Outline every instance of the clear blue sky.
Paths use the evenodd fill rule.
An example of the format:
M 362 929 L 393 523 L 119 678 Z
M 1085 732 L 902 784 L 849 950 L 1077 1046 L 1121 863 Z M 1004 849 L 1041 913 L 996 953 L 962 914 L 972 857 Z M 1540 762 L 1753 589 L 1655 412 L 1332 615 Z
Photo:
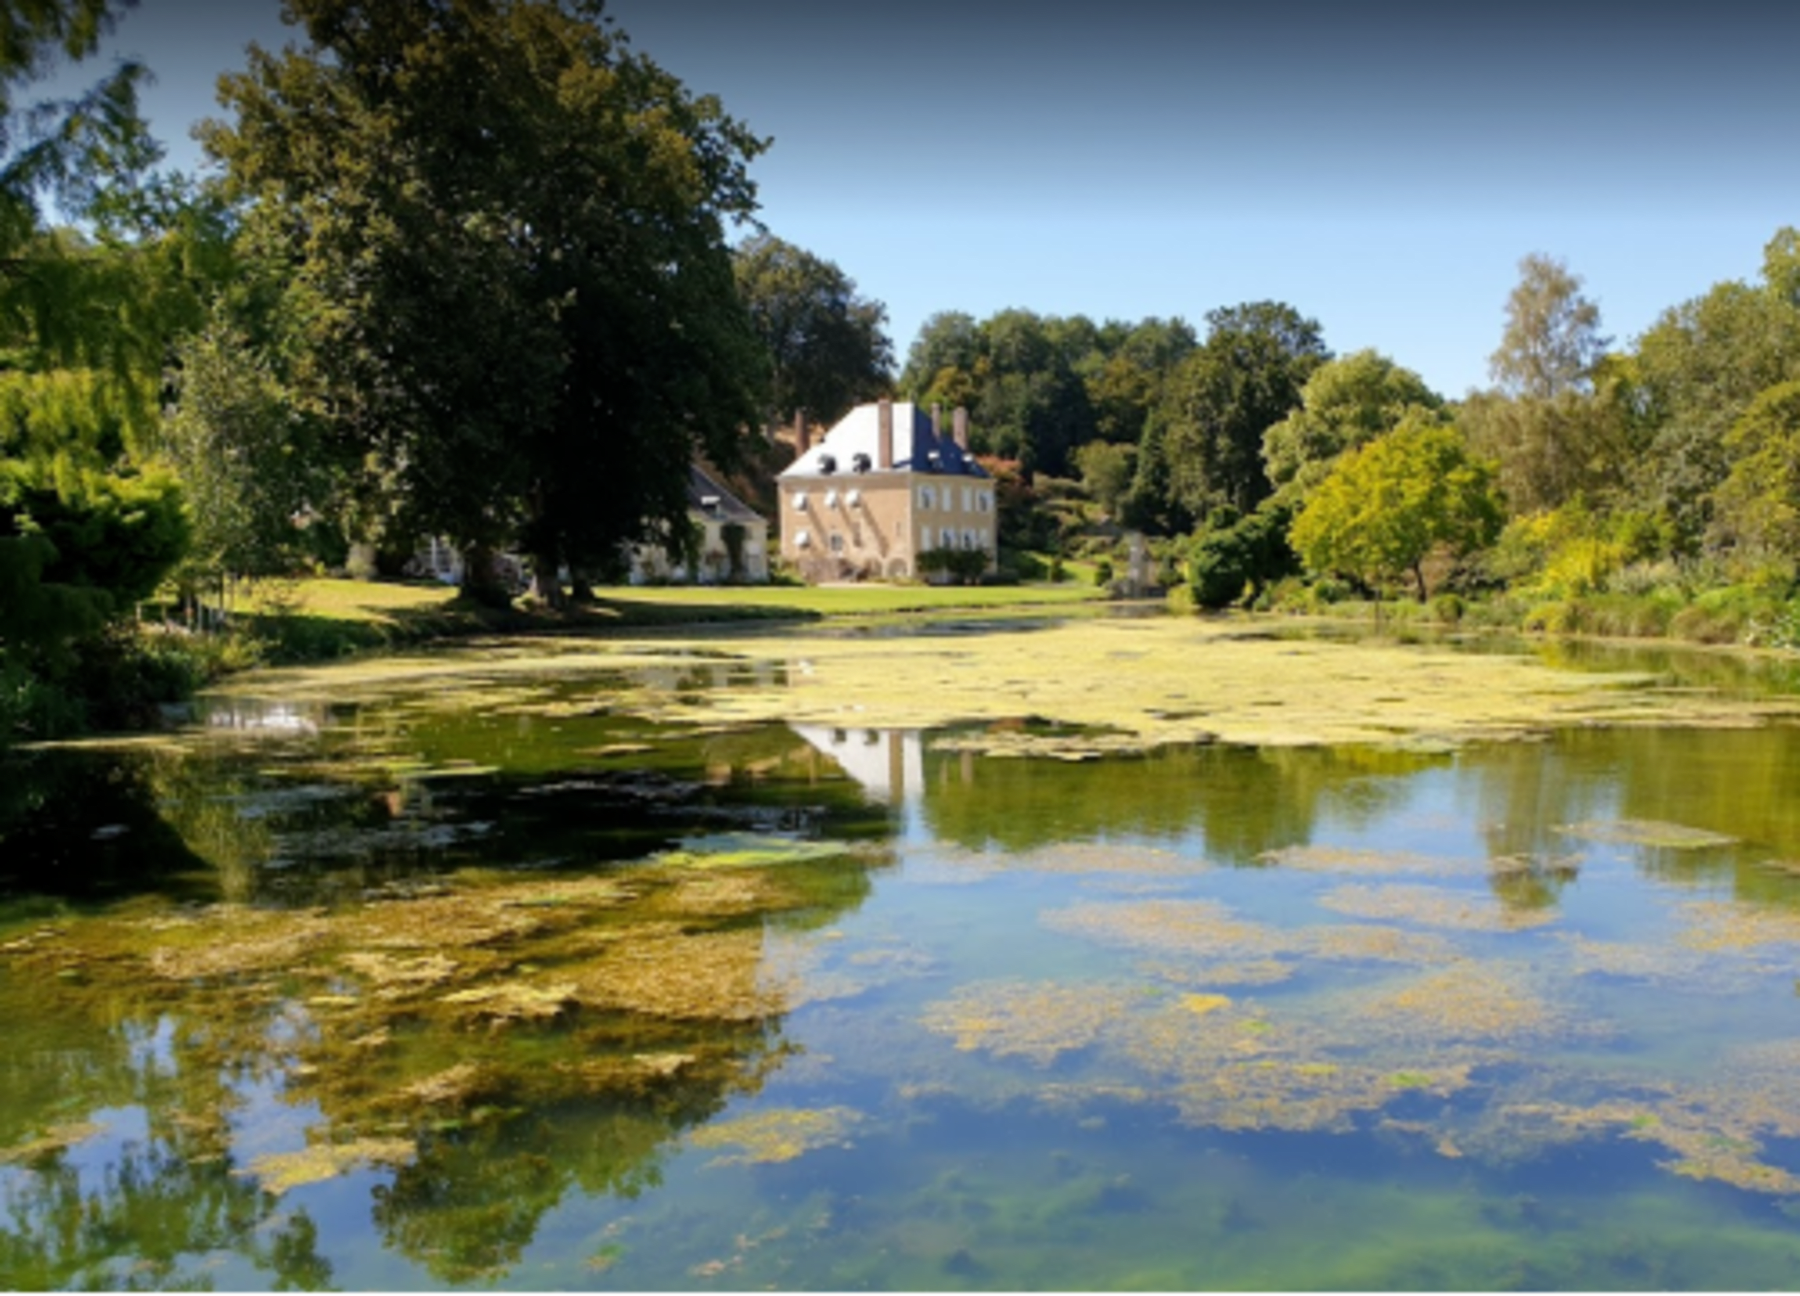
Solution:
M 1450 397 L 1482 384 L 1521 256 L 1540 251 L 1565 260 L 1600 306 L 1606 331 L 1626 344 L 1667 308 L 1726 278 L 1754 278 L 1764 244 L 1780 225 L 1800 225 L 1800 7 L 1730 0 L 1673 9 L 1526 0 L 1473 15 L 1441 3 L 1297 0 L 1278 6 L 1126 0 L 1084 4 L 925 0 L 875 6 L 818 0 L 616 0 L 608 9 L 636 46 L 774 143 L 753 167 L 770 231 L 835 262 L 886 308 L 900 359 L 930 313 L 954 308 L 980 317 L 1010 306 L 1103 319 L 1182 315 L 1202 329 L 1207 310 L 1251 299 L 1283 299 L 1319 321 L 1334 351 L 1376 347 Z M 146 104 L 175 164 L 195 165 L 189 123 L 214 111 L 212 85 L 251 39 L 278 46 L 286 37 L 275 0 L 146 0 L 120 24 L 111 49 L 143 57 L 159 79 Z

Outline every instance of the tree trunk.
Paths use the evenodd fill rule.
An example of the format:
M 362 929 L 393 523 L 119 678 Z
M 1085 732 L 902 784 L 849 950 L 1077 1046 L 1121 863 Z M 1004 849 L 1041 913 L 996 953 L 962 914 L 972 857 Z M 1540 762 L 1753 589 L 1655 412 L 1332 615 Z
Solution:
M 529 596 L 538 605 L 560 611 L 566 609 L 567 603 L 557 571 L 559 565 L 554 557 L 535 555 L 531 563 L 532 574 Z
M 485 545 L 475 544 L 465 549 L 460 596 L 485 607 L 501 608 L 510 607 L 511 597 L 498 576 L 493 551 Z

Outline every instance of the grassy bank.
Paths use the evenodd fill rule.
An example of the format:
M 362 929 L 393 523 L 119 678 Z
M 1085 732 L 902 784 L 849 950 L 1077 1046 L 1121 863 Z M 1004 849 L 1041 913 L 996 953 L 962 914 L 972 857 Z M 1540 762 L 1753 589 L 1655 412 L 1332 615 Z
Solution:
M 595 602 L 558 612 L 520 605 L 496 610 L 461 600 L 452 587 L 433 584 L 318 579 L 258 587 L 243 603 L 232 622 L 237 649 L 215 674 L 255 664 L 299 664 L 477 634 L 583 633 L 758 621 L 807 621 L 831 618 L 947 615 L 973 611 L 996 614 L 1070 609 L 1102 600 L 1104 593 L 1092 586 L 1075 583 L 960 587 L 865 585 L 830 586 L 638 587 L 601 589 Z
M 1670 642 L 1674 644 L 1791 650 L 1800 649 L 1800 598 L 1784 585 L 1737 584 L 1685 588 L 1673 585 L 1580 592 L 1526 590 L 1473 596 L 1445 592 L 1423 603 L 1409 598 L 1378 603 L 1322 596 L 1321 588 L 1293 580 L 1274 585 L 1256 600 L 1254 610 L 1380 623 L 1390 626 L 1426 626 L 1546 637 Z M 1192 600 L 1183 601 L 1179 587 L 1169 603 L 1177 611 L 1194 611 Z

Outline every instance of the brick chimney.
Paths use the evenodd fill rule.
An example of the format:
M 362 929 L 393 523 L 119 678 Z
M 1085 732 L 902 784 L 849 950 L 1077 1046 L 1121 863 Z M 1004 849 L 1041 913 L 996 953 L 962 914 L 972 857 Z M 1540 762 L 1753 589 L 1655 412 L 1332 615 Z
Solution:
M 961 450 L 967 453 L 969 448 L 968 429 L 968 417 L 966 408 L 959 406 L 953 411 L 953 435 L 955 442 Z
M 890 398 L 883 397 L 878 404 L 878 426 L 877 469 L 886 471 L 894 468 L 894 443 L 893 404 Z
M 935 402 L 931 407 L 931 431 L 933 440 L 937 441 L 942 437 L 941 414 L 941 406 Z
M 797 411 L 795 415 L 794 428 L 794 440 L 796 448 L 796 457 L 806 454 L 810 447 L 810 431 L 808 427 L 804 411 Z

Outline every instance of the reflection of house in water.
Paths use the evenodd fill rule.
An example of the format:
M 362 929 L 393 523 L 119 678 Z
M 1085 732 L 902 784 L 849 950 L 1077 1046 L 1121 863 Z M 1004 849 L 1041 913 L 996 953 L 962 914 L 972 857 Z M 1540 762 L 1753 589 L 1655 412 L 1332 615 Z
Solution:
M 814 748 L 834 761 L 872 796 L 897 807 L 918 796 L 924 785 L 923 740 L 919 731 L 845 729 L 814 725 L 794 725 L 790 726 Z
M 227 697 L 203 700 L 195 705 L 198 715 L 209 728 L 284 735 L 315 735 L 326 721 L 326 708 L 321 704 L 298 703 L 251 698 Z

